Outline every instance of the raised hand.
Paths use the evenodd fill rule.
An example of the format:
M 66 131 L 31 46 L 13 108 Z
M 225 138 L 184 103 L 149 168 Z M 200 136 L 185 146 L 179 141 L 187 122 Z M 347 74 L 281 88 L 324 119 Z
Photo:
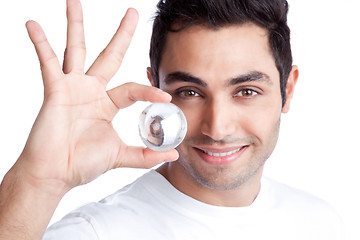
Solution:
M 157 102 L 170 102 L 171 96 L 156 88 L 132 83 L 128 83 L 106 92 L 106 85 L 119 68 L 125 53 L 129 45 L 138 20 L 138 13 L 133 9 L 128 10 L 112 40 L 84 75 L 84 65 L 86 53 L 81 5 L 78 0 L 67 0 L 67 6 L 68 28 L 67 43 L 62 71 L 58 60 L 40 26 L 35 21 L 29 21 L 26 25 L 30 38 L 34 45 L 40 62 L 44 84 L 44 103 L 32 130 L 25 148 L 17 164 L 24 164 L 25 173 L 31 179 L 61 181 L 70 187 L 89 182 L 106 171 L 118 167 L 141 167 L 148 168 L 166 160 L 175 160 L 178 153 L 174 150 L 164 153 L 160 153 L 140 147 L 131 147 L 124 144 L 112 126 L 111 122 L 118 110 L 126 107 L 139 100 Z
M 177 150 L 159 153 L 145 148 L 128 146 L 123 143 L 114 129 L 111 122 L 119 109 L 127 107 L 137 101 L 166 102 L 171 101 L 171 96 L 157 88 L 131 83 L 127 83 L 106 92 L 106 86 L 119 67 L 133 35 L 138 19 L 138 15 L 135 9 L 129 9 L 121 22 L 120 26 L 111 41 L 85 74 L 84 65 L 86 55 L 81 4 L 79 0 L 67 0 L 67 15 L 68 21 L 67 44 L 62 68 L 45 35 L 39 24 L 30 20 L 26 25 L 30 38 L 34 45 L 39 58 L 44 86 L 44 100 L 43 105 L 32 129 L 23 152 L 15 164 L 6 175 L 0 186 L 0 239 L 40 239 L 57 205 L 64 194 L 72 187 L 89 182 L 110 169 L 120 167 L 139 167 L 148 168 L 165 161 L 172 161 L 178 158 Z

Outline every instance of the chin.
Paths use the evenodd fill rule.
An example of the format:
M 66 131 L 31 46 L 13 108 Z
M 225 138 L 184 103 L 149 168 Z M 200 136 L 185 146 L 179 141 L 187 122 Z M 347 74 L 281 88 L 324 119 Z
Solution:
M 239 169 L 232 168 L 228 166 L 224 167 L 219 166 L 215 167 L 207 168 L 200 168 L 191 164 L 186 164 L 179 162 L 188 174 L 200 185 L 208 189 L 221 191 L 228 190 L 233 190 L 242 186 L 248 182 L 253 176 L 258 174 L 264 163 L 259 164 L 255 166 L 254 165 Z

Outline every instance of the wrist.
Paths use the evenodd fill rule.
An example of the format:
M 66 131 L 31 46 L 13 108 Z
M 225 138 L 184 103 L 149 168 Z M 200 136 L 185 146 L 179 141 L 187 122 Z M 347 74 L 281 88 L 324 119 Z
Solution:
M 7 239 L 8 235 L 12 237 L 8 239 L 14 239 L 14 237 L 20 237 L 17 239 L 40 239 L 48 224 L 57 206 L 62 198 L 69 189 L 65 184 L 57 181 L 46 180 L 42 180 L 31 177 L 29 177 L 22 168 L 19 160 L 9 171 L 5 176 L 0 186 L 0 239 Z
M 36 193 L 41 197 L 61 200 L 64 195 L 71 189 L 69 185 L 67 185 L 65 181 L 53 178 L 44 178 L 37 176 L 36 172 L 40 172 L 39 169 L 33 169 L 25 158 L 21 156 L 15 164 L 9 171 L 6 175 L 4 179 L 8 179 L 9 183 L 15 186 L 24 188 L 28 191 Z

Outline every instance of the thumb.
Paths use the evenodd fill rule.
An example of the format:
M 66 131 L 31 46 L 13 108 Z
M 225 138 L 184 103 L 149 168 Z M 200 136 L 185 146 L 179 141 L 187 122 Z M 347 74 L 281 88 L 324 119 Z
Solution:
M 168 150 L 170 151 L 160 152 L 154 151 L 148 148 L 129 146 L 127 146 L 123 151 L 119 151 L 118 159 L 115 164 L 114 168 L 122 167 L 141 168 L 151 168 L 163 162 L 167 162 L 176 161 L 179 157 L 179 153 L 174 149 Z

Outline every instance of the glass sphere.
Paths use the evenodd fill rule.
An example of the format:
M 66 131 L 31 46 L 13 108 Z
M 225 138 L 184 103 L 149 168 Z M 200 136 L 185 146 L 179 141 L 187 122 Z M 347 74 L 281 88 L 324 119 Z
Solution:
M 181 110 L 175 105 L 171 103 L 153 103 L 143 110 L 139 118 L 139 133 L 142 140 L 147 147 L 153 150 L 158 151 L 166 151 L 174 148 L 178 146 L 183 140 L 186 134 L 187 130 L 187 124 L 185 116 Z

